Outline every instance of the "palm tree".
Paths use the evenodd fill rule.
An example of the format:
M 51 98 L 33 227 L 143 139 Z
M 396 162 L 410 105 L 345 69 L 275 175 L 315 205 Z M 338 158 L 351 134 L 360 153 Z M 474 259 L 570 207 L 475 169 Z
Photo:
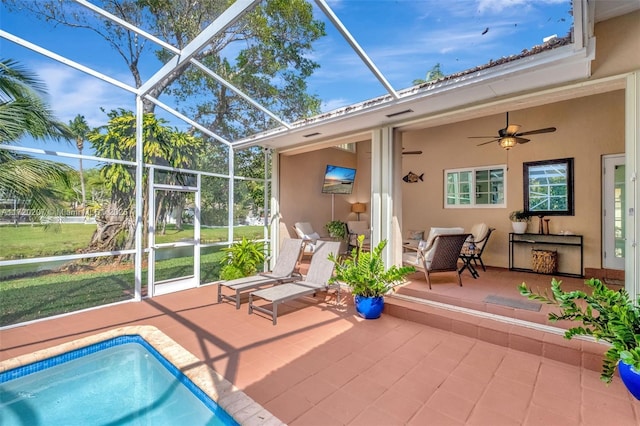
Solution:
M 70 121 L 68 127 L 71 134 L 75 140 L 79 154 L 82 155 L 85 140 L 90 129 L 83 115 L 78 114 L 74 119 Z M 83 215 L 86 205 L 86 197 L 83 170 L 82 158 L 79 158 L 79 174 L 81 186 L 82 207 Z
M 68 137 L 64 124 L 56 120 L 51 110 L 43 99 L 45 93 L 43 84 L 31 73 L 11 59 L 0 60 L 0 144 L 10 144 L 27 135 L 35 139 L 59 139 Z M 45 160 L 37 160 L 27 155 L 19 154 L 6 150 L 0 149 L 0 192 L 6 197 L 16 198 L 28 203 L 29 207 L 41 209 L 51 207 L 55 204 L 54 197 L 53 183 L 59 182 L 68 183 L 67 172 L 72 169 L 62 164 Z

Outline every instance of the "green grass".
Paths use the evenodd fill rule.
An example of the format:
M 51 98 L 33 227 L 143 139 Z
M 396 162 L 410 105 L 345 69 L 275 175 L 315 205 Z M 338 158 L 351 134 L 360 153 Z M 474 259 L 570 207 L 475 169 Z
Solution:
M 0 326 L 5 326 L 102 305 L 132 299 L 134 295 L 134 273 L 132 264 L 125 264 L 125 268 L 109 272 L 94 272 L 90 271 L 72 274 L 66 273 L 53 273 L 27 278 L 4 280 L 0 283 Z M 192 258 L 177 258 L 163 261 L 156 267 L 156 281 L 192 274 L 193 263 Z M 208 253 L 201 256 L 201 283 L 218 280 L 221 259 L 224 254 L 220 250 L 207 249 Z M 146 288 L 147 276 L 146 267 L 143 271 L 143 283 Z
M 49 227 L 42 225 L 24 225 L 16 226 L 6 225 L 0 226 L 0 260 L 31 258 L 73 254 L 79 250 L 87 247 L 96 228 L 95 225 L 83 224 L 62 224 Z M 193 238 L 193 227 L 188 225 L 178 232 L 173 225 L 168 225 L 165 235 L 156 235 L 156 243 L 162 243 L 175 242 L 180 240 Z M 227 241 L 227 228 L 201 228 L 201 242 L 206 243 Z M 261 239 L 263 235 L 263 228 L 259 226 L 244 226 L 235 228 L 233 237 L 238 239 L 245 237 L 252 239 Z
M 52 272 L 0 281 L 0 327 L 130 299 L 134 298 L 134 280 L 133 263 L 113 264 L 114 268 L 106 272 L 88 261 L 73 261 L 82 272 Z M 51 256 L 74 253 L 87 246 L 95 229 L 95 225 L 73 224 L 64 224 L 52 229 L 40 225 L 28 226 L 0 226 L 0 259 L 15 259 Z M 193 270 L 193 257 L 166 259 L 156 263 L 156 281 L 191 275 Z M 202 249 L 201 262 L 201 284 L 219 279 L 220 261 L 224 255 L 217 246 Z M 193 230 L 190 226 L 178 231 L 172 226 L 168 226 L 165 235 L 157 235 L 156 243 L 174 242 L 193 238 Z M 227 241 L 227 228 L 201 229 L 201 236 L 204 243 Z M 264 233 L 261 226 L 239 227 L 234 230 L 234 238 L 261 239 Z M 147 284 L 147 269 L 143 268 L 143 286 Z

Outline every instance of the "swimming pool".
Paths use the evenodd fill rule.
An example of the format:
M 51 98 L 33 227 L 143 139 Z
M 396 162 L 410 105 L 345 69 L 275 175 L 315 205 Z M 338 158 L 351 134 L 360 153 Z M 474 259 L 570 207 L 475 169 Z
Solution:
M 143 420 L 142 424 L 162 424 L 160 419 L 165 419 L 164 407 L 182 417 L 168 421 L 163 424 L 264 424 L 277 425 L 283 423 L 200 360 L 153 326 L 126 326 L 0 362 L 0 424 L 40 424 L 140 424 L 133 414 L 142 411 L 157 415 L 149 421 Z M 99 375 L 108 367 L 122 373 L 115 381 L 116 392 L 107 396 L 94 396 L 112 380 Z M 134 374 L 134 370 L 148 371 L 150 369 L 162 371 L 159 376 L 145 374 L 142 382 L 126 391 L 124 387 Z M 46 375 L 35 388 L 21 389 L 13 388 L 14 379 L 21 378 L 30 379 L 40 374 Z M 52 417 L 58 412 L 80 412 L 84 410 L 90 414 L 90 420 L 70 420 L 60 417 Z M 117 407 L 114 420 L 98 419 L 98 415 L 107 410 L 102 406 Z M 79 389 L 80 399 L 68 403 L 67 392 L 72 389 Z M 135 409 L 123 404 L 133 399 L 144 402 Z M 186 408 L 183 392 L 187 394 L 197 408 Z M 72 375 L 65 371 L 77 362 L 83 363 Z M 45 396 L 44 392 L 56 386 L 62 393 Z M 204 412 L 204 417 L 185 417 L 180 415 Z M 34 414 L 33 408 L 47 407 L 42 414 Z M 155 396 L 149 395 L 151 387 L 161 389 Z M 79 376 L 79 382 L 72 383 L 71 375 Z M 210 420 L 213 412 L 219 417 L 214 422 Z M 220 417 L 227 423 L 217 423 Z
M 45 360 L 11 370 L 0 374 L 0 408 L 3 412 L 2 424 L 7 426 L 29 424 L 36 425 L 108 424 L 112 425 L 131 424 L 175 425 L 180 423 L 218 426 L 239 425 L 231 417 L 175 367 L 138 335 L 118 337 Z

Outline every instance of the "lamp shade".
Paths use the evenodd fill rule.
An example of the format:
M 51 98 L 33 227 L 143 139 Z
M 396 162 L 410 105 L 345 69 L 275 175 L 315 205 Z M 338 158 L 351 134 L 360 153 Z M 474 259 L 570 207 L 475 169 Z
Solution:
M 356 213 L 362 213 L 366 211 L 366 204 L 357 202 L 351 205 L 351 212 Z

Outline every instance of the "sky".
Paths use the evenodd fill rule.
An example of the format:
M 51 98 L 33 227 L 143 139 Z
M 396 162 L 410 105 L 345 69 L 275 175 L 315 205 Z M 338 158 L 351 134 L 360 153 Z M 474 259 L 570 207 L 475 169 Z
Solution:
M 463 71 L 499 58 L 519 53 L 543 42 L 543 38 L 555 35 L 563 37 L 568 34 L 572 24 L 570 0 L 327 0 L 329 5 L 396 91 L 412 86 L 415 79 L 422 79 L 437 63 L 445 75 Z M 49 102 L 59 119 L 67 123 L 78 114 L 83 114 L 91 127 L 107 124 L 106 112 L 116 108 L 134 109 L 134 97 L 129 93 L 0 37 L 0 57 L 13 59 L 37 73 L 47 86 Z M 378 81 L 318 9 L 314 6 L 316 18 L 326 21 L 327 36 L 317 41 L 309 56 L 321 66 L 308 81 L 310 92 L 320 97 L 325 112 L 386 94 L 386 90 Z M 122 58 L 91 30 L 66 28 L 42 21 L 23 11 L 10 11 L 3 2 L 0 6 L 0 29 L 133 86 L 133 79 Z M 143 78 L 148 78 L 161 67 L 150 49 L 141 62 Z M 48 149 L 76 152 L 71 144 L 46 143 Z M 180 128 L 187 129 L 187 124 L 157 109 L 158 114 Z M 19 145 L 42 148 L 42 143 L 24 139 Z

